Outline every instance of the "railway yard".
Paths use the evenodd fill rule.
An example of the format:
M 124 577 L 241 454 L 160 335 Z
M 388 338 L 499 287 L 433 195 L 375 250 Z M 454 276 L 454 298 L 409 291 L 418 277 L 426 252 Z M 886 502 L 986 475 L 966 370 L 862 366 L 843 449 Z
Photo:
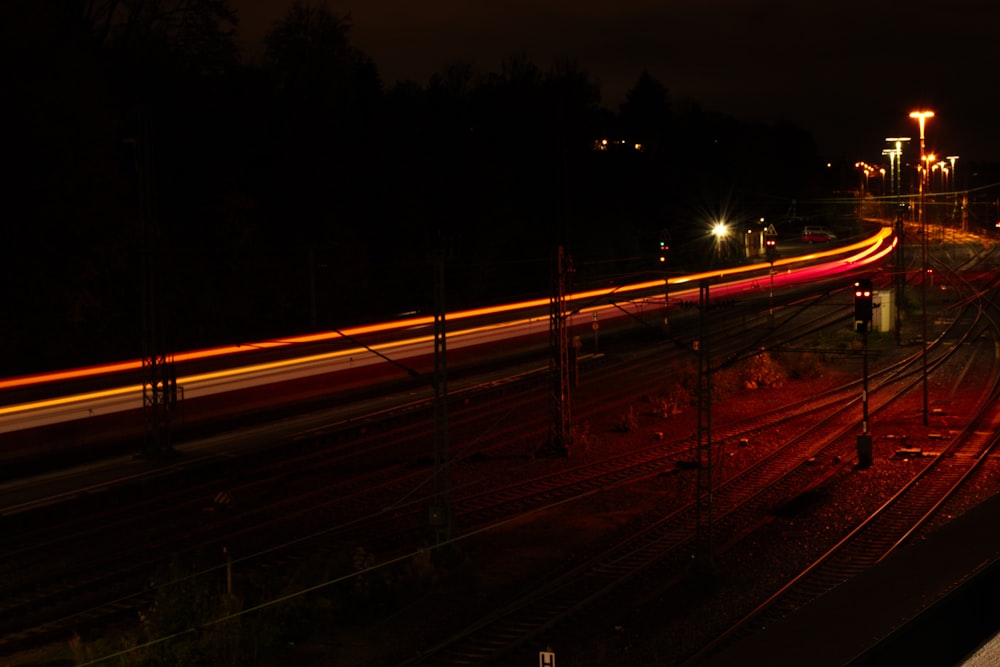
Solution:
M 897 407 L 895 414 L 875 426 L 874 465 L 861 471 L 851 453 L 814 458 L 808 464 L 812 481 L 789 496 L 780 494 L 762 503 L 757 514 L 737 530 L 728 526 L 729 539 L 716 544 L 710 573 L 675 562 L 684 577 L 655 574 L 642 576 L 639 586 L 630 586 L 627 604 L 597 604 L 557 635 L 560 641 L 542 646 L 537 643 L 498 664 L 527 664 L 532 653 L 551 648 L 566 665 L 665 665 L 682 664 L 796 574 L 804 565 L 817 558 L 901 488 L 939 450 L 938 434 L 947 432 L 962 416 L 938 414 L 928 427 L 923 426 L 919 396 Z M 568 566 L 586 558 L 596 543 L 612 543 L 621 533 L 646 524 L 666 506 L 682 503 L 694 493 L 693 472 L 667 472 L 609 488 L 568 505 L 517 521 L 471 538 L 465 548 L 468 564 L 443 584 L 435 597 L 416 602 L 360 638 L 348 632 L 327 640 L 340 651 L 357 651 L 358 664 L 392 664 L 402 658 L 395 648 L 409 640 L 418 647 L 448 619 L 488 613 L 467 592 L 503 597 L 533 578 L 541 588 Z M 816 390 L 816 381 L 787 381 L 782 387 L 744 392 L 718 407 L 718 420 L 740 422 Z M 947 504 L 915 540 L 1000 491 L 1000 460 L 990 457 L 961 493 Z M 788 432 L 776 429 L 760 432 L 746 444 L 730 442 L 726 465 L 739 470 L 741 457 L 754 458 L 780 445 Z M 664 426 L 651 417 L 649 425 L 628 434 L 614 433 L 609 439 L 614 450 L 646 449 Z M 694 430 L 693 415 L 681 416 L 669 428 Z M 393 658 L 383 663 L 374 647 L 384 647 Z M 824 379 L 831 384 L 844 377 L 835 370 Z M 429 664 L 459 664 L 453 655 Z M 579 458 L 601 456 L 585 452 Z
M 172 471 L 78 495 L 72 504 L 52 504 L 5 516 L 0 664 L 130 664 L 128 656 L 177 656 L 178 645 L 212 654 L 211 664 L 389 665 L 537 664 L 539 651 L 555 652 L 560 665 L 694 665 L 733 650 L 740 640 L 868 568 L 891 551 L 908 548 L 1000 491 L 1000 462 L 996 453 L 998 337 L 992 298 L 997 278 L 990 251 L 952 247 L 949 256 L 968 255 L 963 270 L 944 271 L 928 300 L 928 352 L 912 340 L 918 322 L 906 322 L 907 339 L 872 334 L 866 354 L 872 464 L 859 466 L 862 358 L 846 295 L 828 294 L 769 316 L 768 308 L 712 314 L 712 351 L 718 358 L 711 410 L 692 405 L 699 374 L 691 370 L 694 311 L 675 322 L 675 335 L 585 344 L 573 395 L 574 441 L 566 458 L 540 455 L 549 422 L 549 387 L 544 369 L 468 384 L 456 380 L 449 406 L 450 467 L 435 475 L 431 408 L 419 401 L 381 421 L 352 422 L 244 456 L 186 452 Z M 447 490 L 448 538 L 433 550 L 427 540 L 429 499 L 441 484 Z M 187 599 L 184 622 L 171 624 L 150 609 Z M 210 604 L 190 592 L 201 589 L 225 591 Z M 708 471 L 696 458 L 705 444 L 711 455 Z M 266 641 L 296 618 L 297 630 Z M 171 562 L 185 573 L 162 574 Z

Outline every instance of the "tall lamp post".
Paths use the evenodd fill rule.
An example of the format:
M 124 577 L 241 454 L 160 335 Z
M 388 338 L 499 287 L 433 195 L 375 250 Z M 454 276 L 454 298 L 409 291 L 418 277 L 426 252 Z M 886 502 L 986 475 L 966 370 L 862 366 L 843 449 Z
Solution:
M 927 216 L 927 211 L 926 206 L 927 196 L 933 191 L 933 164 L 937 157 L 933 152 L 922 156 L 923 163 L 922 172 L 922 184 L 923 189 L 920 203 L 922 224 L 926 226 L 928 217 L 936 217 L 934 216 Z M 931 233 L 936 233 L 932 225 Z
M 895 306 L 896 336 L 897 346 L 901 345 L 901 309 L 904 299 L 904 293 L 906 281 L 906 272 L 904 242 L 903 209 L 902 210 L 900 173 L 902 164 L 901 159 L 903 142 L 910 142 L 910 137 L 888 137 L 884 140 L 892 143 L 894 147 L 888 150 L 890 157 L 890 165 L 893 172 L 891 176 L 893 192 L 895 196 L 896 210 L 896 231 L 897 239 L 896 262 L 896 293 Z
M 728 225 L 723 221 L 718 221 L 713 225 L 712 232 L 715 238 L 716 252 L 720 261 L 724 258 L 724 241 L 728 234 Z
M 901 194 L 900 179 L 902 144 L 911 140 L 911 137 L 888 137 L 884 140 L 892 144 L 894 148 L 882 152 L 884 153 L 888 152 L 890 155 L 890 165 L 894 168 L 890 178 L 893 182 L 893 193 L 898 196 Z
M 862 177 L 860 184 L 859 209 L 858 216 L 860 218 L 864 218 L 864 200 L 866 195 L 869 191 L 869 182 L 870 176 L 874 168 L 863 161 L 854 163 L 856 168 L 860 170 Z
M 948 163 L 942 160 L 935 163 L 935 168 L 940 170 L 942 175 L 941 184 L 942 192 L 946 193 L 949 188 L 949 183 L 950 167 Z
M 921 287 L 922 309 L 922 373 L 923 395 L 923 424 L 928 426 L 928 393 L 927 370 L 927 297 L 928 243 L 925 217 L 924 212 L 924 188 L 923 179 L 926 174 L 926 168 L 921 177 L 919 188 L 920 202 L 920 215 L 922 239 L 922 266 Z M 921 165 L 925 165 L 925 123 L 928 118 L 934 117 L 934 111 L 923 110 L 921 111 L 912 111 L 908 117 L 918 120 L 919 127 Z
M 950 163 L 951 184 L 951 190 L 957 190 L 957 184 L 955 168 L 955 163 L 960 156 L 955 155 L 951 155 L 944 158 Z
M 957 174 L 955 164 L 959 156 L 955 155 L 951 155 L 944 158 L 950 162 L 950 174 L 951 184 L 950 191 L 954 194 L 955 206 L 952 210 L 954 212 L 958 210 L 959 206 L 959 199 Z M 958 228 L 959 224 L 958 216 L 953 214 L 956 219 L 955 222 L 955 227 Z

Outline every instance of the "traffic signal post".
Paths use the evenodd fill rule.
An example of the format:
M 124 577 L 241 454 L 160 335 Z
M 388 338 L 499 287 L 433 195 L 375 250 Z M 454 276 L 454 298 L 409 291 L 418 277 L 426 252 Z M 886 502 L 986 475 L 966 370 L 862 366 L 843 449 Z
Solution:
M 664 280 L 664 329 L 669 332 L 669 275 L 667 269 L 667 262 L 670 236 L 667 230 L 663 228 L 660 233 L 658 259 L 659 266 L 663 270 Z
M 863 379 L 862 400 L 862 434 L 857 437 L 858 468 L 866 468 L 872 466 L 872 437 L 869 431 L 868 389 L 868 333 L 871 325 L 873 313 L 873 296 L 872 281 L 868 279 L 859 279 L 854 284 L 854 316 L 856 329 L 862 336 Z
M 770 282 L 769 294 L 770 299 L 769 315 L 773 325 L 774 307 L 774 264 L 777 252 L 777 237 L 772 225 L 765 234 L 765 246 L 766 256 L 770 266 L 769 274 Z

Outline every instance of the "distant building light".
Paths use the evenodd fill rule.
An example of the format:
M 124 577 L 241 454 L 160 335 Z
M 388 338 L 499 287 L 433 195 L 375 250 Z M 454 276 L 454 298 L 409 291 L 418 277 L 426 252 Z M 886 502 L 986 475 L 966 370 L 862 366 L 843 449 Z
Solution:
M 593 143 L 593 150 L 598 151 L 621 150 L 626 150 L 631 149 L 637 151 L 642 151 L 644 146 L 640 143 L 632 143 L 624 139 L 614 139 L 602 138 L 600 139 L 595 139 Z

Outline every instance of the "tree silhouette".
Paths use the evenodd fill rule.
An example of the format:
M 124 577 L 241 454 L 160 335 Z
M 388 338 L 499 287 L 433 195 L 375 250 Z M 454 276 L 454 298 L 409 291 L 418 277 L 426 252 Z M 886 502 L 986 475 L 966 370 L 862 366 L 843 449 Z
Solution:
M 705 212 L 726 201 L 746 218 L 814 190 L 815 148 L 807 133 L 791 124 L 745 123 L 670 97 L 667 86 L 642 71 L 618 112 L 601 107 L 600 87 L 573 59 L 563 58 L 543 69 L 522 52 L 507 56 L 498 71 L 481 71 L 456 59 L 425 83 L 402 82 L 383 92 L 377 66 L 351 42 L 352 19 L 319 3 L 296 2 L 267 35 L 260 62 L 244 61 L 236 46 L 238 18 L 226 0 L 79 0 L 57 3 L 18 2 L 0 7 L 0 30 L 12 54 L 3 64 L 9 95 L 0 117 L 13 130 L 5 151 L 10 165 L 7 236 L 0 252 L 7 344 L 0 353 L 0 375 L 138 357 L 138 182 L 135 163 L 136 111 L 141 105 L 150 118 L 155 192 L 177 344 L 184 349 L 284 335 L 430 308 L 432 293 L 430 261 L 433 240 L 444 234 L 451 242 L 448 303 L 453 309 L 548 293 L 553 244 L 564 243 L 574 258 L 578 284 L 607 284 L 647 270 L 643 254 L 663 227 L 669 227 L 680 251 L 683 238 L 700 234 Z M 601 137 L 626 140 L 619 151 L 593 151 Z
M 225 0 L 79 0 L 79 16 L 88 27 L 90 36 L 100 48 L 142 58 L 161 56 L 170 60 L 176 65 L 204 72 L 219 72 L 235 63 L 239 59 L 235 39 L 238 22 L 236 13 Z

